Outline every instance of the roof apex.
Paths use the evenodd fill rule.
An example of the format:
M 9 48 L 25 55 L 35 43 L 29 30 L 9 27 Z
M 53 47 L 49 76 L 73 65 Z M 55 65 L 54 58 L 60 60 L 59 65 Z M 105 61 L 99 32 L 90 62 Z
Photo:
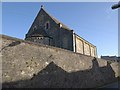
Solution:
M 71 29 L 58 20 L 48 13 L 43 7 L 43 5 L 41 5 L 41 10 L 42 10 L 53 20 L 56 24 L 60 24 L 59 23 L 63 26 L 61 27 L 67 30 L 71 31 Z
M 44 8 L 43 4 L 42 6 L 41 4 L 41 8 Z

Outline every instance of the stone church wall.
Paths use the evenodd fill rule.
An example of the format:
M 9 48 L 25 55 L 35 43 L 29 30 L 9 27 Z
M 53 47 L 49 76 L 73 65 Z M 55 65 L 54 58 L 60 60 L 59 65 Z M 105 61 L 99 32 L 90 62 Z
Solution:
M 60 47 L 59 46 L 59 36 L 58 38 L 59 35 L 58 26 L 46 13 L 42 10 L 43 11 L 39 12 L 32 25 L 30 28 L 30 29 L 27 36 L 28 36 L 33 32 L 33 28 L 36 26 L 38 28 L 42 26 L 44 28 L 45 28 L 46 21 L 47 22 L 49 22 L 50 26 L 49 24 L 49 29 L 45 30 L 48 35 L 54 39 L 50 41 L 53 41 L 50 43 L 54 46 Z M 45 29 L 43 29 L 43 30 L 44 30 Z
M 51 43 L 50 45 L 61 48 L 65 48 L 72 51 L 73 50 L 72 41 L 72 32 L 64 29 L 65 28 L 60 28 L 58 24 L 54 23 L 56 22 L 50 18 L 49 15 L 48 15 L 42 10 L 43 11 L 39 12 L 36 18 L 29 31 L 27 36 L 29 36 L 32 32 L 34 27 L 37 26 L 38 27 L 43 26 L 44 27 L 47 21 L 48 23 L 49 21 L 49 28 L 50 29 L 46 30 L 46 32 L 49 36 L 53 38 L 51 41 L 50 39 Z M 47 45 L 49 45 L 48 43 Z
M 73 51 L 73 32 L 68 30 L 66 30 L 62 28 L 60 30 L 60 36 L 61 44 L 61 48 L 66 49 Z
M 116 62 L 111 64 L 107 63 L 107 61 L 103 59 L 94 58 L 89 56 L 84 55 L 75 53 L 71 51 L 54 47 L 50 46 L 42 45 L 18 39 L 2 35 L 2 47 L 1 52 L 2 52 L 0 57 L 2 58 L 2 81 L 3 87 L 16 87 L 21 88 L 25 87 L 30 88 L 32 87 L 37 88 L 52 88 L 57 87 L 76 88 L 92 88 L 97 87 L 116 80 L 116 76 L 117 78 L 119 76 L 118 69 L 119 64 Z
M 93 47 L 95 46 L 89 44 L 89 41 L 88 43 L 77 35 L 75 35 L 76 38 L 72 37 L 75 36 L 73 34 L 73 30 L 66 29 L 61 26 L 60 27 L 60 23 L 56 23 L 51 16 L 49 16 L 42 8 L 41 10 L 38 14 L 28 32 L 26 36 L 30 38 L 26 38 L 25 40 L 29 40 L 34 42 L 38 42 L 39 44 L 39 42 L 44 44 L 53 46 L 69 50 L 74 51 L 78 53 L 84 54 L 90 56 L 96 57 L 96 47 Z M 42 26 L 44 28 L 39 30 L 45 30 L 45 31 L 49 37 L 50 36 L 53 39 L 49 40 L 45 40 L 45 43 L 43 40 L 33 39 L 36 37 L 30 37 L 30 34 L 34 31 L 34 27 L 38 28 Z M 47 29 L 45 29 L 46 23 L 49 23 L 49 28 Z M 72 39 L 74 38 L 75 40 Z
M 96 57 L 97 56 L 96 53 L 96 47 L 92 45 L 78 36 L 76 35 L 74 35 L 75 39 L 74 37 L 75 40 L 73 41 L 77 44 L 73 46 L 75 47 L 74 50 L 76 47 L 76 51 L 75 52 L 83 54 L 90 56 Z

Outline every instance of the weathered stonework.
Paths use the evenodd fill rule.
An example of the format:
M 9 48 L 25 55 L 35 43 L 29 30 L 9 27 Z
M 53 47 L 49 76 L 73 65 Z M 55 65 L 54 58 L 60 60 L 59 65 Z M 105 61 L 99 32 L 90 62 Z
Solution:
M 84 54 L 90 56 L 97 57 L 96 47 L 84 39 L 83 39 L 79 36 L 73 32 L 74 31 L 70 29 L 62 23 L 57 20 L 46 12 L 43 7 L 42 7 L 34 21 L 27 34 L 26 35 L 25 40 L 28 40 L 34 42 L 43 44 L 48 45 L 49 45 L 65 49 L 73 51 L 79 53 Z M 43 39 L 40 38 L 42 37 Z
M 58 48 L 50 46 L 37 44 L 38 43 L 33 43 L 31 42 L 13 38 L 6 36 L 3 35 L 2 38 L 2 50 L 1 48 L 2 56 L 1 54 L 2 60 L 2 83 L 4 88 L 12 87 L 21 88 L 53 88 L 55 87 L 60 88 L 58 87 L 64 88 L 62 87 L 69 88 L 94 88 L 105 84 L 116 80 L 116 77 L 120 76 L 118 72 L 119 69 L 118 68 L 120 64 L 116 62 L 109 64 L 106 60 L 102 59 L 95 58 L 81 54 L 78 54 L 71 51 Z

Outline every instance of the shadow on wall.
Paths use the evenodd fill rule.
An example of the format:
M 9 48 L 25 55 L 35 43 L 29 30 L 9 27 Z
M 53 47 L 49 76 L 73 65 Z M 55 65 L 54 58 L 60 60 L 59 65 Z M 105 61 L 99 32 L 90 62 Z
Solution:
M 13 82 L 5 83 L 1 84 L 3 85 L 3 88 L 61 88 L 59 87 L 64 88 L 92 88 L 102 85 L 111 81 L 115 80 L 115 74 L 109 63 L 108 62 L 107 66 L 103 67 L 99 67 L 98 63 L 96 59 L 94 59 L 93 61 L 92 59 L 93 67 L 91 69 L 82 71 L 72 72 L 69 73 L 65 71 L 60 67 L 58 66 L 53 62 L 52 62 L 42 70 L 36 75 L 33 75 L 33 78 L 32 78 L 28 80 L 24 80 Z
M 22 43 L 20 41 L 16 41 L 11 43 L 7 46 L 3 47 L 0 51 L 0 52 L 4 49 L 8 47 L 12 47 L 20 44 Z

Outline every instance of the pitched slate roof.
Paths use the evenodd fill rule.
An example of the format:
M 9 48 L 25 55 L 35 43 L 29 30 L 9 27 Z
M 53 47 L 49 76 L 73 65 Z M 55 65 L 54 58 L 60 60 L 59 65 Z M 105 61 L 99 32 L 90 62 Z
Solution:
M 72 31 L 72 30 L 62 23 L 52 16 L 48 13 L 46 11 L 44 8 L 40 8 L 53 20 L 56 24 L 61 24 L 62 25 L 62 29 L 63 27 L 64 29 Z

